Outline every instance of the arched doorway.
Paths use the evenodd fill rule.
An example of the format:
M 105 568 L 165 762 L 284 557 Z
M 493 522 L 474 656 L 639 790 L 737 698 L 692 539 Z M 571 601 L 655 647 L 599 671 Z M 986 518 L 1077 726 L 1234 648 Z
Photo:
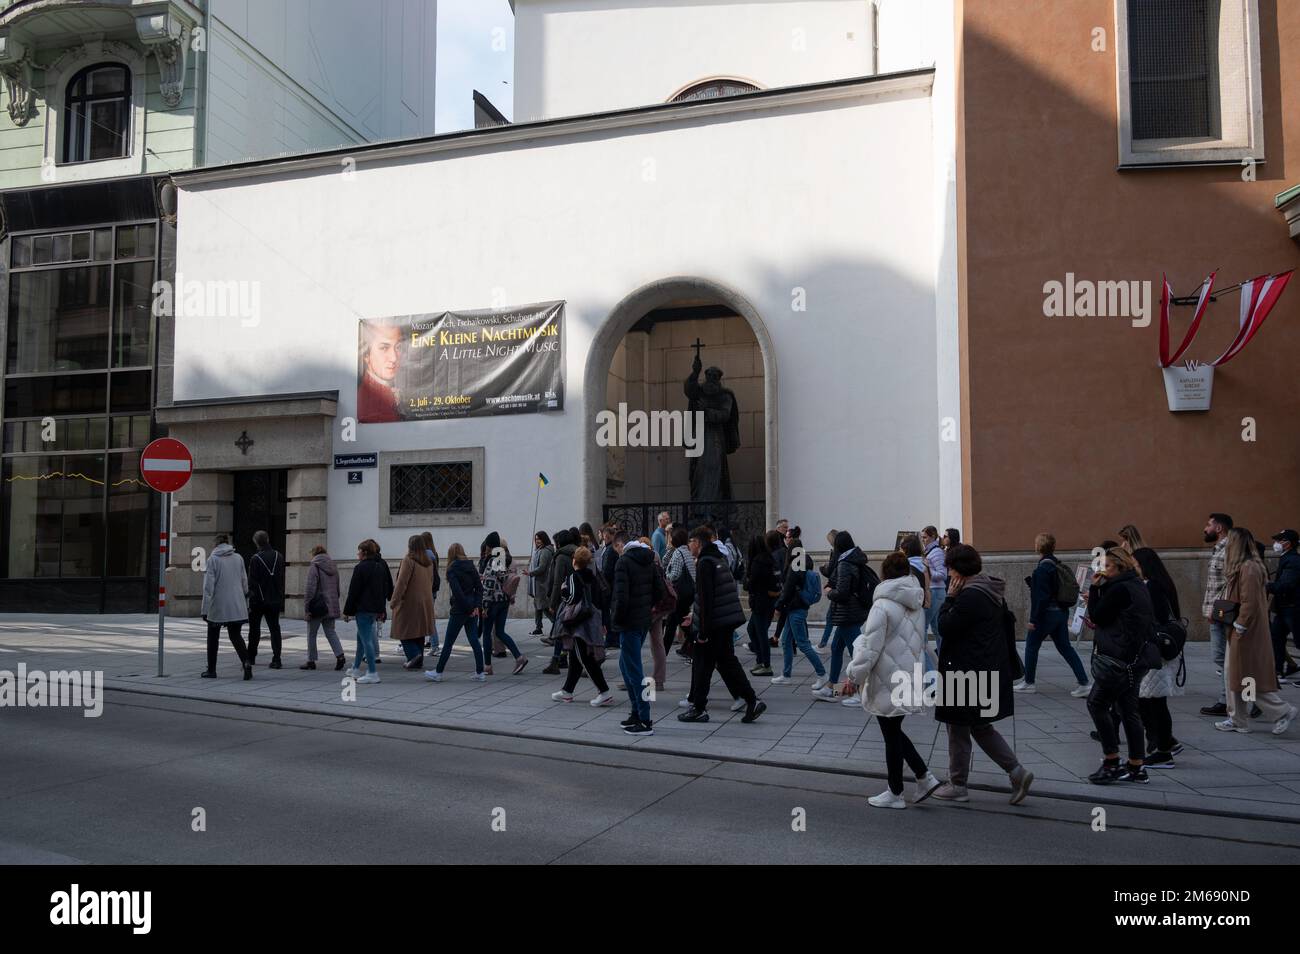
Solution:
M 655 281 L 633 292 L 616 305 L 593 339 L 584 375 L 583 404 L 588 426 L 584 460 L 584 498 L 588 514 L 603 515 L 609 505 L 636 505 L 648 510 L 661 504 L 689 502 L 685 460 L 660 462 L 658 475 L 650 477 L 633 466 L 634 480 L 629 487 L 627 470 L 611 479 L 611 460 L 617 470 L 619 456 L 597 442 L 597 413 L 613 409 L 628 397 L 619 380 L 628 381 L 627 363 L 656 369 L 632 383 L 640 386 L 643 397 L 626 403 L 643 405 L 646 410 L 686 408 L 681 384 L 689 373 L 694 339 L 703 342 L 702 361 L 706 368 L 715 363 L 724 371 L 723 385 L 742 384 L 741 414 L 750 416 L 742 427 L 742 446 L 733 477 L 733 498 L 755 502 L 744 514 L 735 514 L 756 529 L 773 526 L 777 517 L 778 479 L 777 376 L 774 347 L 763 320 L 751 303 L 735 290 L 708 279 L 682 276 Z M 747 349 L 753 356 L 734 361 L 734 375 L 727 369 L 728 356 L 741 357 Z M 657 457 L 654 448 L 626 451 Z M 628 495 L 652 498 L 633 501 Z M 676 322 L 675 334 L 665 329 Z

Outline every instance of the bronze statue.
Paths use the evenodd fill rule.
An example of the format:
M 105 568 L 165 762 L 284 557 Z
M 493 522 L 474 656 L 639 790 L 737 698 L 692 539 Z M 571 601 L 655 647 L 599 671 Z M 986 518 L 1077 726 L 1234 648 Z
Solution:
M 722 370 L 714 366 L 704 371 L 705 379 L 703 385 L 699 381 L 702 364 L 700 356 L 701 343 L 697 338 L 691 374 L 684 383 L 684 391 L 689 401 L 688 412 L 703 412 L 703 450 L 699 457 L 691 459 L 690 468 L 691 502 L 724 501 L 733 499 L 727 456 L 740 448 L 738 406 L 734 392 L 721 385 Z

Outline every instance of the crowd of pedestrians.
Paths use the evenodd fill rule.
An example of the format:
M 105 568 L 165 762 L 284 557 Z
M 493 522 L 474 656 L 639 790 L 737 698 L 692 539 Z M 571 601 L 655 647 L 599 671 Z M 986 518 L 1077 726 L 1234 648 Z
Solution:
M 848 530 L 829 531 L 830 556 L 817 566 L 802 545 L 802 529 L 783 520 L 771 531 L 751 536 L 743 558 L 726 526 L 677 527 L 664 512 L 650 536 L 635 537 L 619 526 L 579 526 L 535 534 L 527 567 L 518 567 L 500 533 L 488 533 L 474 562 L 459 542 L 448 547 L 444 574 L 430 533 L 410 536 L 395 577 L 373 538 L 360 542 L 345 599 L 341 597 L 338 567 L 322 545 L 314 547 L 305 577 L 306 671 L 318 668 L 317 635 L 323 630 L 340 672 L 348 663 L 335 621 L 356 622 L 356 651 L 344 680 L 377 684 L 381 626 L 401 645 L 405 667 L 440 683 L 462 631 L 471 649 L 477 682 L 494 675 L 493 658 L 513 659 L 513 676 L 530 663 L 505 626 L 522 589 L 532 602 L 533 635 L 552 650 L 545 675 L 563 677 L 553 701 L 573 704 L 583 677 L 592 683 L 591 707 L 612 706 L 622 692 L 629 704 L 620 729 L 632 737 L 654 735 L 651 703 L 665 688 L 667 654 L 674 650 L 690 662 L 690 683 L 676 719 L 686 723 L 709 722 L 710 689 L 716 672 L 743 724 L 754 723 L 767 709 L 750 678 L 789 685 L 801 657 L 811 669 L 810 700 L 860 708 L 880 726 L 888 787 L 868 801 L 872 806 L 906 808 L 904 771 L 913 778 L 912 800 L 965 800 L 975 744 L 1007 774 L 1013 805 L 1024 800 L 1034 779 L 995 724 L 1013 716 L 1016 696 L 1035 693 L 1040 648 L 1049 640 L 1074 675 L 1073 697 L 1085 699 L 1102 762 L 1088 780 L 1098 784 L 1148 782 L 1147 770 L 1172 768 L 1181 751 L 1168 699 L 1183 694 L 1187 625 L 1177 587 L 1160 557 L 1131 523 L 1095 548 L 1092 564 L 1070 568 L 1056 556 L 1056 537 L 1044 531 L 1034 541 L 1037 564 L 1025 579 L 1029 610 L 1022 629 L 1007 604 L 1005 580 L 986 572 L 982 558 L 953 528 L 904 535 L 876 569 Z M 1213 662 L 1222 679 L 1220 697 L 1200 710 L 1221 732 L 1249 732 L 1251 719 L 1266 719 L 1275 734 L 1285 733 L 1298 711 L 1281 696 L 1282 684 L 1300 671 L 1286 647 L 1288 637 L 1300 649 L 1300 535 L 1289 529 L 1272 535 L 1278 565 L 1270 579 L 1262 545 L 1224 513 L 1214 513 L 1204 528 L 1210 555 L 1200 610 L 1210 629 Z M 253 675 L 262 622 L 271 636 L 271 669 L 281 668 L 285 559 L 259 530 L 247 563 L 222 534 L 207 561 L 201 609 L 208 628 L 206 679 L 215 677 L 221 628 L 225 628 L 247 680 Z M 948 733 L 946 781 L 935 776 L 904 729 L 904 720 L 929 708 Z M 819 647 L 810 638 L 808 612 L 825 599 L 826 615 Z M 444 577 L 451 598 L 440 638 L 434 608 Z M 989 686 L 988 699 L 953 691 L 975 675 Z M 612 688 L 603 667 L 610 652 L 617 652 L 619 684 Z M 1086 667 L 1071 636 L 1091 635 L 1091 652 Z M 747 674 L 736 652 L 741 644 L 755 657 Z M 904 691 L 924 673 L 930 693 Z

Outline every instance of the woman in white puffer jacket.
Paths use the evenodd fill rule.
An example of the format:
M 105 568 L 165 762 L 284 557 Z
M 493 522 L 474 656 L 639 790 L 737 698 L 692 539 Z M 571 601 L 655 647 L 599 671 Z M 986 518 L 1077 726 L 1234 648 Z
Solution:
M 923 589 L 912 573 L 907 556 L 898 550 L 885 558 L 882 567 L 882 581 L 875 589 L 864 632 L 854 643 L 853 657 L 847 669 L 848 681 L 860 688 L 861 703 L 868 714 L 876 716 L 885 742 L 889 788 L 867 800 L 874 807 L 903 809 L 908 805 L 903 796 L 903 765 L 905 761 L 916 777 L 914 803 L 926 799 L 941 783 L 932 775 L 901 727 L 904 716 L 921 711 L 918 680 L 923 672 L 926 623 Z

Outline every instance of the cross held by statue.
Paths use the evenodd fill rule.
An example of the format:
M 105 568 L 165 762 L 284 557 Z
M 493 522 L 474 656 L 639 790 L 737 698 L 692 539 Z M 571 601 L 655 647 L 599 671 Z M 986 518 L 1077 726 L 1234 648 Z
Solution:
M 696 352 L 695 356 L 696 360 L 700 360 L 700 353 L 703 346 L 704 346 L 701 340 L 697 336 L 696 342 L 692 346 Z

